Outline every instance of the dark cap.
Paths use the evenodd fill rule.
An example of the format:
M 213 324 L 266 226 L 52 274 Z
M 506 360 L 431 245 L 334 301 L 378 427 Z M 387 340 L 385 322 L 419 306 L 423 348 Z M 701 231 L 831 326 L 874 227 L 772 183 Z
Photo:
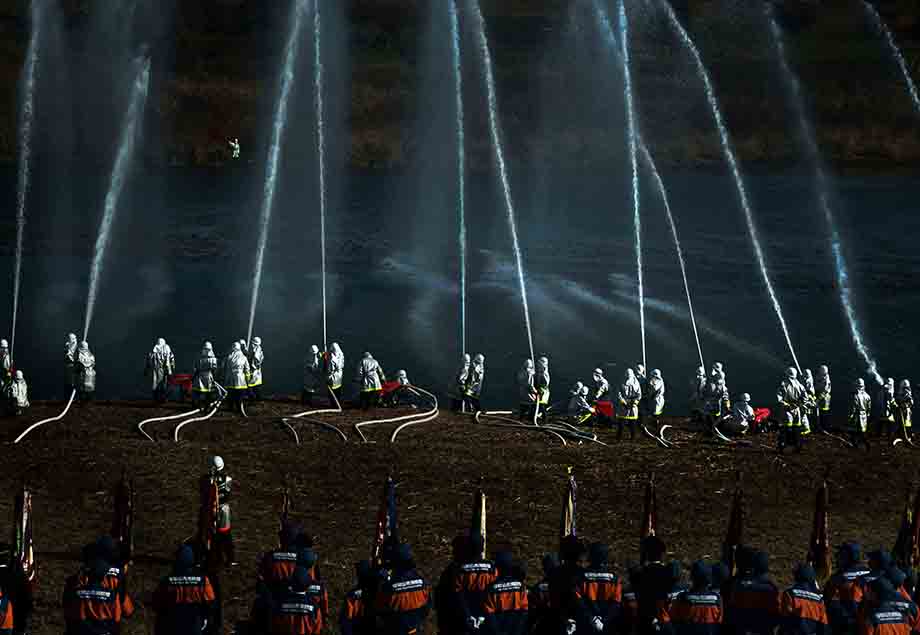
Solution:
M 801 583 L 814 583 L 816 580 L 816 573 L 813 567 L 806 563 L 801 563 L 795 568 L 794 575 L 796 582 Z
M 591 544 L 589 548 L 589 559 L 592 566 L 601 566 L 607 564 L 609 560 L 609 547 L 605 544 L 596 542 Z
M 297 560 L 298 565 L 307 568 L 312 568 L 316 563 L 318 558 L 315 550 L 309 549 L 304 549 L 299 552 Z
M 500 571 L 506 575 L 510 573 L 513 566 L 513 559 L 512 554 L 508 551 L 503 550 L 495 553 L 494 558 L 495 565 Z
M 692 564 L 690 573 L 692 581 L 696 584 L 711 584 L 712 580 L 712 575 L 713 569 L 702 560 L 698 560 Z

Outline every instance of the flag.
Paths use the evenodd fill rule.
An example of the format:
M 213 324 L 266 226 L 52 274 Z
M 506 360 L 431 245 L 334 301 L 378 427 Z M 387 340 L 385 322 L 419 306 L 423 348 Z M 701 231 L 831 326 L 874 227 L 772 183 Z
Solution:
M 895 561 L 898 567 L 906 572 L 910 572 L 913 567 L 913 555 L 915 550 L 913 536 L 913 517 L 910 493 L 908 491 L 905 502 L 897 535 L 895 543 L 892 552 Z
M 911 521 L 911 545 L 912 549 L 909 569 L 916 570 L 920 569 L 920 490 L 914 498 L 914 504 Z
M 113 498 L 113 520 L 110 534 L 118 546 L 120 556 L 125 563 L 130 562 L 133 554 L 133 528 L 135 493 L 133 480 L 129 480 L 124 469 L 121 477 L 115 487 Z
M 201 562 L 208 562 L 213 538 L 216 532 L 219 507 L 219 493 L 216 481 L 209 475 L 203 475 L 201 483 L 201 491 L 198 533 L 198 545 L 201 552 L 199 556 Z
M 565 540 L 568 538 L 577 536 L 576 516 L 577 494 L 577 483 L 570 466 L 568 469 L 568 484 L 565 496 L 563 502 L 560 526 L 560 545 L 564 544 Z
M 398 542 L 398 522 L 395 489 L 395 484 L 392 477 L 388 476 L 384 487 L 383 498 L 378 513 L 375 536 L 372 551 L 372 562 L 379 567 L 385 560 L 385 552 L 386 548 Z
M 817 579 L 820 584 L 831 575 L 832 567 L 830 542 L 828 530 L 829 518 L 829 496 L 826 478 L 817 491 L 813 527 L 810 540 L 807 558 L 807 562 L 812 565 L 817 575 Z
M 640 531 L 640 540 L 657 534 L 657 524 L 658 520 L 657 513 L 657 502 L 654 475 L 650 474 L 646 485 L 642 525 Z
M 281 509 L 279 523 L 280 527 L 280 531 L 284 531 L 287 526 L 288 526 L 291 506 L 289 491 L 287 485 L 285 484 L 282 490 L 281 501 Z
M 486 545 L 487 523 L 486 496 L 482 490 L 478 490 L 474 498 L 474 503 L 471 527 L 471 536 L 480 536 L 482 541 L 482 551 L 478 556 L 484 559 L 487 552 Z
M 737 548 L 743 543 L 743 528 L 745 513 L 745 502 L 741 482 L 740 471 L 736 476 L 736 485 L 732 500 L 727 531 L 722 546 L 722 561 L 727 567 L 731 576 L 735 574 L 735 556 Z
M 22 492 L 15 497 L 14 504 L 14 530 L 13 543 L 15 560 L 21 568 L 25 578 L 30 584 L 34 582 L 36 575 L 35 556 L 33 538 L 32 505 L 32 496 L 28 488 L 23 487 Z

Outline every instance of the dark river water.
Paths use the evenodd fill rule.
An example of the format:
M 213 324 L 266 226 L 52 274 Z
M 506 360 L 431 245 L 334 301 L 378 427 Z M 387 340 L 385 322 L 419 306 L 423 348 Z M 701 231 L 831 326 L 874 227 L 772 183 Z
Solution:
M 98 360 L 98 397 L 127 398 L 150 394 L 143 372 L 145 356 L 159 336 L 167 339 L 176 354 L 180 371 L 189 372 L 204 339 L 212 341 L 219 354 L 246 334 L 259 219 L 260 169 L 242 165 L 222 172 L 188 170 L 137 171 L 126 188 L 105 265 L 89 341 Z M 329 195 L 329 338 L 344 348 L 350 378 L 361 352 L 371 350 L 389 374 L 405 367 L 413 382 L 442 394 L 459 356 L 457 225 L 452 193 L 418 186 L 412 174 L 352 173 Z M 555 399 L 600 365 L 618 382 L 625 367 L 641 360 L 630 189 L 623 175 L 569 174 L 564 176 L 536 175 L 513 181 L 537 352 L 550 356 Z M 758 405 L 772 402 L 782 370 L 791 360 L 759 274 L 732 184 L 724 174 L 665 172 L 684 247 L 706 364 L 723 361 L 732 394 L 749 391 Z M 79 177 L 37 173 L 30 200 L 16 358 L 31 384 L 33 398 L 64 398 L 63 345 L 68 331 L 82 333 L 90 259 L 106 185 L 106 171 L 87 168 Z M 920 309 L 919 178 L 899 176 L 837 177 L 835 204 L 853 280 L 856 313 L 883 375 L 915 379 Z M 802 367 L 830 366 L 838 406 L 856 376 L 866 376 L 841 311 L 827 238 L 808 178 L 790 172 L 747 175 L 768 262 Z M 300 389 L 303 355 L 311 343 L 322 345 L 319 228 L 315 193 L 288 178 L 274 211 L 254 332 L 264 340 L 267 392 L 292 393 Z M 487 355 L 485 406 L 508 406 L 517 402 L 514 375 L 528 353 L 507 222 L 492 176 L 473 176 L 468 188 L 469 256 L 468 349 Z M 689 381 L 698 363 L 676 257 L 660 202 L 654 192 L 643 191 L 643 229 L 649 366 L 663 370 L 672 412 L 685 412 Z M 0 169 L 3 275 L 0 295 L 9 325 L 15 233 L 15 169 Z

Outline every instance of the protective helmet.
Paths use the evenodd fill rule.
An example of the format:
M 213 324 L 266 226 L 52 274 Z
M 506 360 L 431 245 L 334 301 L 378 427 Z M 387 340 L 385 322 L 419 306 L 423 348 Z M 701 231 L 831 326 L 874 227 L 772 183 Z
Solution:
M 370 352 L 366 351 L 365 353 L 364 351 L 363 358 L 366 359 L 372 359 L 372 356 Z
M 811 370 L 812 369 L 805 369 L 803 372 L 803 376 L 810 379 L 813 379 L 813 374 Z
M 702 365 L 697 368 L 697 377 L 705 377 L 705 369 Z
M 603 371 L 599 368 L 595 368 L 593 372 L 593 376 L 596 378 L 603 377 L 604 375 Z
M 75 343 L 77 342 L 77 338 L 76 334 L 72 333 L 68 333 L 68 342 Z
M 22 371 L 21 370 L 17 370 L 15 374 L 15 376 L 16 380 L 20 381 L 24 380 L 24 376 Z
M 544 369 L 548 368 L 548 358 L 544 356 L 541 356 L 538 360 L 538 364 Z
M 724 370 L 723 363 L 721 362 L 715 362 L 713 365 L 713 369 L 717 372 L 722 373 Z
M 743 393 L 741 397 L 741 401 L 745 403 L 750 403 L 751 399 L 751 397 L 749 393 Z
M 213 352 L 213 347 L 211 342 L 207 341 L 205 343 L 204 341 L 203 349 L 206 351 Z
M 310 350 L 311 355 L 315 355 L 319 353 L 319 349 L 317 345 L 311 345 Z
M 577 395 L 581 393 L 582 388 L 584 388 L 584 386 L 582 382 L 578 381 L 579 382 L 576 382 L 572 390 L 572 395 Z
M 627 368 L 625 372 L 625 379 L 628 381 L 635 379 L 635 374 L 632 368 Z
M 0 349 L 7 349 L 9 346 L 8 341 L 5 339 L 0 339 Z
M 247 345 L 247 343 L 245 339 L 240 339 L 239 342 L 242 348 L 245 348 Z
M 479 364 L 480 364 L 484 363 L 485 359 L 484 355 L 480 353 L 475 356 L 474 361 Z
M 662 379 L 662 377 L 660 369 L 653 369 L 651 372 L 651 377 L 654 378 L 658 379 Z
M 524 370 L 533 371 L 534 369 L 534 364 L 533 360 L 529 359 L 525 359 L 523 367 Z
M 397 377 L 401 379 L 407 379 L 407 371 L 405 370 L 399 370 L 397 374 Z
M 471 362 L 471 357 L 468 353 L 464 353 L 461 361 L 462 365 L 469 365 Z
M 211 468 L 216 472 L 221 472 L 224 468 L 224 460 L 219 456 L 216 455 L 211 458 Z
M 331 348 L 334 353 L 341 354 L 342 351 L 340 346 L 337 342 L 333 342 L 331 346 Z
M 80 343 L 79 348 L 82 351 L 88 351 L 89 347 L 88 342 L 84 340 Z
M 819 376 L 825 377 L 829 374 L 829 369 L 827 365 L 822 365 L 818 367 L 818 372 Z
M 589 390 L 587 386 L 582 386 L 580 393 L 581 397 L 587 397 L 589 393 Z
M 258 337 L 254 337 L 252 341 L 253 345 L 260 346 L 262 342 L 260 337 L 256 336 Z
M 797 378 L 798 374 L 797 370 L 795 368 L 791 367 L 787 369 L 785 374 L 787 378 L 793 380 Z
M 241 352 L 242 348 L 240 342 L 234 342 L 232 349 L 233 352 Z
M 163 338 L 158 338 L 157 341 L 157 347 L 162 347 L 166 345 L 166 340 Z
M 865 383 L 864 379 L 860 378 L 856 380 L 855 385 L 857 389 L 864 389 L 865 387 Z
M 644 375 L 646 370 L 644 364 L 638 363 L 637 363 L 635 367 L 635 371 L 637 375 Z
M 894 385 L 894 379 L 889 377 L 889 378 L 886 379 L 886 381 L 885 385 L 888 386 L 893 387 Z
M 909 380 L 905 379 L 901 379 L 900 386 L 902 389 L 906 388 L 910 388 L 911 385 Z

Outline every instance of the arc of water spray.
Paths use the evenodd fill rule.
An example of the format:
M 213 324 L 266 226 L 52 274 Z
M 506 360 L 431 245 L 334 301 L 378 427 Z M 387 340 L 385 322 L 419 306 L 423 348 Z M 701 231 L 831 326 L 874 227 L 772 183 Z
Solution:
M 622 58 L 622 63 L 624 75 L 624 95 L 626 104 L 630 159 L 632 172 L 632 189 L 633 199 L 635 244 L 637 264 L 637 277 L 638 301 L 640 312 L 640 326 L 643 367 L 647 364 L 646 353 L 645 304 L 643 270 L 639 181 L 637 154 L 637 124 L 634 103 L 630 64 L 628 19 L 625 7 L 625 0 L 619 0 L 619 24 L 621 36 Z M 596 0 L 595 4 L 604 20 L 606 16 Z
M 642 139 L 639 139 L 639 148 L 653 178 L 662 200 L 678 259 L 686 295 L 690 320 L 699 356 L 701 366 L 705 368 L 705 364 L 693 306 L 684 257 L 675 220 L 670 206 L 668 194 L 653 157 Z
M 276 107 L 270 148 L 268 157 L 260 218 L 261 227 L 256 254 L 256 259 L 247 336 L 247 342 L 251 341 L 256 308 L 259 300 L 264 257 L 274 200 L 282 139 L 286 127 L 288 106 L 298 52 L 302 17 L 310 5 L 310 0 L 293 0 L 291 25 L 285 49 L 284 64 L 281 75 L 280 90 Z
M 465 131 L 461 57 L 459 23 L 457 11 L 456 0 L 449 0 L 448 4 L 452 39 L 453 70 L 455 86 L 456 106 L 456 123 L 458 198 L 458 229 L 460 281 L 460 335 L 461 353 L 466 352 L 466 312 L 467 282 L 467 236 L 465 212 Z
M 883 383 L 875 361 L 863 339 L 862 331 L 851 300 L 851 289 L 847 265 L 842 249 L 842 242 L 830 201 L 830 186 L 814 130 L 806 114 L 800 81 L 790 67 L 786 53 L 783 34 L 775 18 L 771 5 L 765 4 L 764 9 L 770 28 L 773 44 L 797 114 L 801 135 L 806 145 L 807 156 L 814 169 L 819 206 L 828 230 L 828 235 L 833 256 L 839 296 L 856 349 L 867 365 L 867 370 L 879 385 Z
M 679 239 L 676 223 L 671 210 L 666 188 L 658 170 L 657 166 L 640 133 L 636 131 L 635 140 L 639 150 L 649 169 L 661 197 L 675 246 L 683 280 L 688 306 L 688 311 L 701 365 L 705 367 L 688 281 L 684 256 Z M 608 41 L 614 56 L 624 69 L 624 73 L 628 71 L 628 50 L 621 46 L 617 41 L 607 13 L 599 0 L 595 0 L 594 5 L 597 16 L 604 35 Z M 634 193 L 638 198 L 638 175 L 637 170 L 634 174 Z M 644 301 L 640 307 L 641 327 L 644 333 Z M 641 248 L 637 252 L 641 260 Z M 624 38 L 624 44 L 628 41 Z
M 535 359 L 531 324 L 521 249 L 519 244 L 515 214 L 507 168 L 501 142 L 500 127 L 498 119 L 496 90 L 495 89 L 491 56 L 486 35 L 484 21 L 479 4 L 479 0 L 468 0 L 474 19 L 483 63 L 483 77 L 488 96 L 489 124 L 492 143 L 499 170 L 505 206 L 508 217 L 519 283 L 530 354 L 530 359 Z
M 801 369 L 797 358 L 780 304 L 767 268 L 764 254 L 760 242 L 747 192 L 733 148 L 730 135 L 723 118 L 711 79 L 699 52 L 691 37 L 680 22 L 668 0 L 660 0 L 672 26 L 683 43 L 691 53 L 700 78 L 704 84 L 707 98 L 720 138 L 723 151 L 729 164 L 746 221 L 748 231 L 765 286 L 776 314 L 788 348 L 796 368 Z
M 891 31 L 885 24 L 877 9 L 867 0 L 863 0 L 863 4 L 867 13 L 873 21 L 875 26 L 884 36 L 890 51 L 898 65 L 905 81 L 915 109 L 920 115 L 920 95 L 915 83 L 912 78 L 905 59 L 898 46 Z
M 23 76 L 20 135 L 19 133 L 19 160 L 16 225 L 16 238 L 14 272 L 13 307 L 10 342 L 10 354 L 14 356 L 21 277 L 23 242 L 26 217 L 26 206 L 31 166 L 31 140 L 34 115 L 34 105 L 36 78 L 36 71 L 38 63 L 42 21 L 42 2 L 37 0 L 32 2 L 32 29 Z
M 322 319 L 324 350 L 328 350 L 327 331 L 327 297 L 326 274 L 326 206 L 325 143 L 324 90 L 322 52 L 322 25 L 320 9 L 322 0 L 314 0 L 314 83 L 317 135 L 318 180 L 320 200 L 320 222 L 322 289 Z
M 86 340 L 91 323 L 98 291 L 99 280 L 103 264 L 125 179 L 129 171 L 136 143 L 138 123 L 142 118 L 149 87 L 151 60 L 147 58 L 141 62 L 135 79 L 116 158 L 107 194 L 105 198 L 103 215 L 95 245 L 94 255 L 91 267 L 83 339 Z

